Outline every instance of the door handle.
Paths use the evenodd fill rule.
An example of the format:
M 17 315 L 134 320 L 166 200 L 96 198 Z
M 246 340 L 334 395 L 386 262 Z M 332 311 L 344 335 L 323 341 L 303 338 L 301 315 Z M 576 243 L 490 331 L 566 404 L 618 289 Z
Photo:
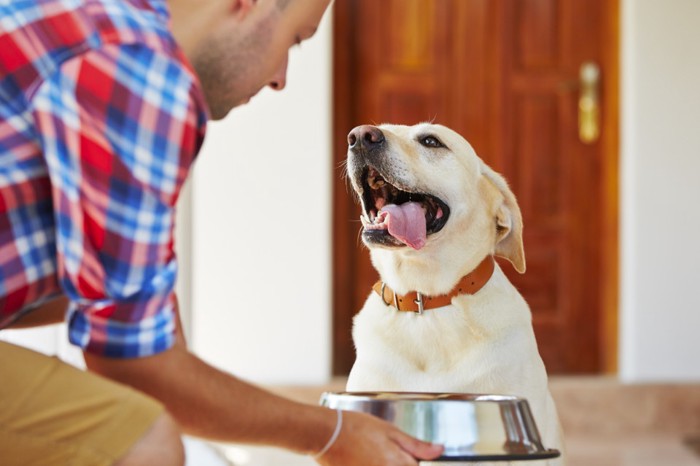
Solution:
M 595 62 L 585 62 L 581 65 L 579 77 L 580 81 L 580 90 L 578 106 L 578 119 L 579 137 L 582 142 L 586 144 L 591 144 L 597 141 L 600 135 L 600 105 L 599 101 L 600 69 Z

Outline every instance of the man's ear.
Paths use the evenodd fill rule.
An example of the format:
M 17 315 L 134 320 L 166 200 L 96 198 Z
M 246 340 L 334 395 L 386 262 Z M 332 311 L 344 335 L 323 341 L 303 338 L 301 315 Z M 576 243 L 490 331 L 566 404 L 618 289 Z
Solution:
M 513 265 L 517 272 L 524 273 L 526 269 L 526 265 L 522 235 L 523 229 L 522 215 L 514 195 L 503 177 L 484 164 L 482 167 L 482 173 L 498 190 L 502 195 L 502 201 L 495 211 L 494 227 L 496 231 L 495 255 L 508 259 Z

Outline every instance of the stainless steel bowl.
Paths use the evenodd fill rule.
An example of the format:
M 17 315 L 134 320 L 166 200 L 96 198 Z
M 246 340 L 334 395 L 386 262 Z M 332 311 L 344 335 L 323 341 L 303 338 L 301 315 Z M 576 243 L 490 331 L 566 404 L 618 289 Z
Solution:
M 321 398 L 321 404 L 329 408 L 369 413 L 391 422 L 405 432 L 419 439 L 443 445 L 445 449 L 440 461 L 511 461 L 555 458 L 560 455 L 558 450 L 544 448 L 528 403 L 525 399 L 511 396 L 458 394 L 416 393 L 346 392 L 325 392 Z

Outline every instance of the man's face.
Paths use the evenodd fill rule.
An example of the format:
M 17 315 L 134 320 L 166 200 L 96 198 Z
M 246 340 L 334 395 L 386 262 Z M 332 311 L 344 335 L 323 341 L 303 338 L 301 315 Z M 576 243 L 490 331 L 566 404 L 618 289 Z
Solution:
M 281 0 L 258 0 L 242 18 L 232 15 L 224 21 L 203 40 L 192 55 L 192 63 L 201 81 L 213 119 L 221 119 L 234 107 L 245 103 L 267 85 L 277 90 L 285 88 L 288 53 L 291 46 L 311 37 L 314 33 L 330 0 L 288 0 L 287 4 L 280 7 Z

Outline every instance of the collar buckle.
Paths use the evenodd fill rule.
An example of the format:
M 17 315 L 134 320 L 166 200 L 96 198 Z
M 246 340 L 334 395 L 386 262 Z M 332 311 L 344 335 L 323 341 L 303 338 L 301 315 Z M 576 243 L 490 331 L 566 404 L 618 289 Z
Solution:
M 418 298 L 414 300 L 414 303 L 418 305 L 418 307 L 417 314 L 421 315 L 424 311 L 424 303 L 423 296 L 421 292 L 416 292 L 417 297 Z

